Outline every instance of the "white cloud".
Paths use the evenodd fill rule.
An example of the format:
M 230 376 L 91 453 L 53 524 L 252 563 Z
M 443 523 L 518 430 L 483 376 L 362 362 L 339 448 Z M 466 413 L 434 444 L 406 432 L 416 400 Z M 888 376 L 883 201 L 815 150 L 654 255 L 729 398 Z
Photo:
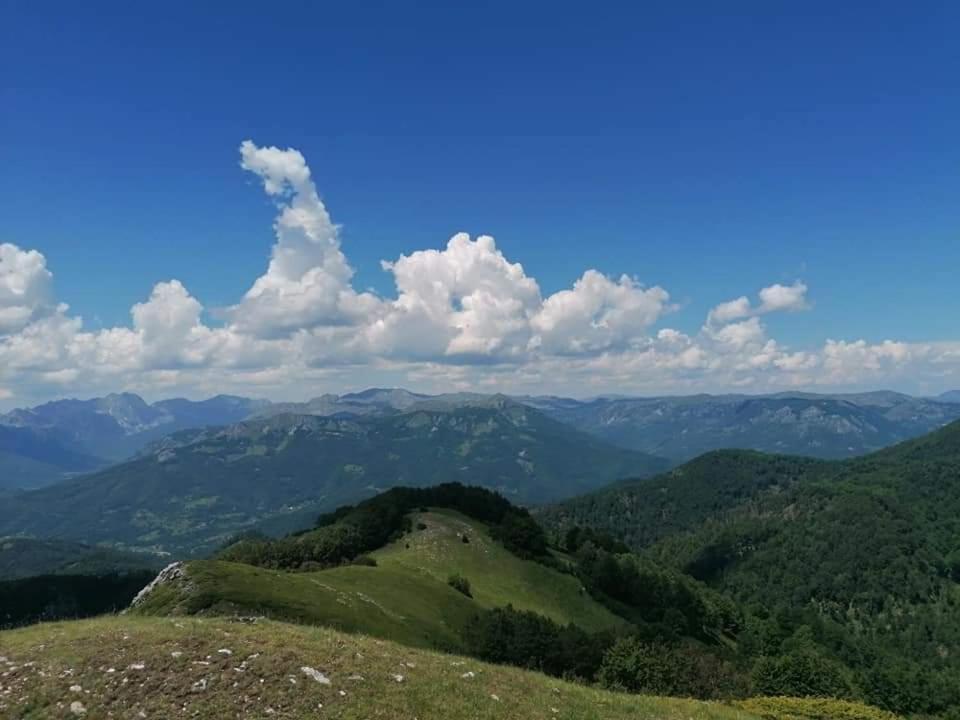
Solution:
M 560 291 L 549 297 L 531 321 L 538 334 L 534 340 L 534 346 L 548 353 L 563 354 L 578 354 L 624 347 L 644 338 L 647 331 L 667 309 L 669 294 L 660 287 L 645 289 L 636 281 L 625 275 L 615 281 L 594 270 L 587 270 L 571 290 Z
M 52 274 L 47 270 L 45 257 L 37 251 L 25 251 L 14 245 L 4 242 L 0 247 L 0 337 L 22 330 L 32 321 L 53 309 L 52 294 Z
M 530 319 L 541 305 L 539 288 L 535 280 L 527 276 L 519 263 L 510 263 L 498 248 L 492 236 L 481 236 L 472 241 L 466 233 L 458 233 L 451 238 L 444 250 L 420 250 L 383 264 L 384 269 L 393 274 L 399 295 L 385 314 L 372 323 L 369 333 L 371 347 L 389 356 L 404 358 L 514 358 L 524 353 L 531 333 Z
M 761 303 L 754 307 L 746 296 L 742 296 L 715 306 L 708 315 L 707 326 L 715 326 L 746 318 L 754 317 L 774 312 L 795 312 L 810 309 L 806 296 L 808 288 L 802 281 L 797 281 L 791 285 L 775 284 L 761 289 L 758 294 Z
M 153 394 L 232 392 L 301 399 L 315 392 L 367 385 L 410 385 L 423 390 L 469 389 L 516 392 L 554 392 L 582 395 L 604 392 L 662 393 L 905 384 L 937 390 L 960 385 L 960 342 L 915 343 L 827 340 L 821 348 L 793 349 L 770 337 L 761 319 L 766 314 L 810 309 L 804 282 L 764 286 L 753 303 L 746 295 L 715 305 L 697 333 L 657 326 L 672 309 L 668 292 L 659 286 L 644 286 L 630 275 L 610 277 L 588 268 L 571 287 L 543 298 L 538 281 L 505 254 L 492 237 L 455 234 L 442 249 L 417 250 L 381 264 L 397 286 L 394 298 L 354 290 L 352 269 L 341 246 L 339 231 L 319 196 L 304 157 L 296 150 L 257 146 L 246 140 L 240 147 L 241 167 L 257 176 L 277 208 L 270 260 L 262 275 L 227 313 L 223 325 L 208 324 L 201 301 L 176 279 L 157 283 L 147 299 L 131 307 L 131 324 L 97 331 L 84 331 L 82 319 L 53 297 L 53 277 L 41 252 L 0 244 L 0 402 L 38 400 L 80 389 L 89 394 L 127 388 Z
M 302 154 L 292 149 L 282 150 L 275 147 L 258 147 L 248 140 L 240 144 L 241 167 L 260 176 L 267 194 L 277 198 L 279 213 L 274 224 L 276 239 L 267 271 L 255 281 L 240 303 L 230 310 L 230 318 L 239 331 L 261 337 L 277 337 L 320 325 L 360 323 L 378 308 L 379 300 L 369 293 L 356 293 L 350 285 L 353 271 L 340 247 L 338 232 L 317 192 Z
M 722 303 L 711 310 L 708 316 L 708 325 L 721 324 L 748 317 L 753 313 L 753 309 L 748 298 L 744 295 L 736 299 Z
M 789 286 L 777 284 L 761 289 L 759 293 L 761 304 L 757 312 L 762 314 L 772 312 L 782 311 L 795 312 L 805 310 L 809 308 L 806 298 L 808 287 L 803 283 L 798 281 Z

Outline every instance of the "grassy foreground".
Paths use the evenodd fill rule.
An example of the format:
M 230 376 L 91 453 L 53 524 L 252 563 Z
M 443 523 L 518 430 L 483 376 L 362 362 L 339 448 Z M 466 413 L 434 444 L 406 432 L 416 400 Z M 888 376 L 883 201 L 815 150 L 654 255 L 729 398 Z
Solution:
M 311 718 L 436 720 L 535 720 L 539 719 L 668 720 L 753 720 L 756 716 L 745 710 L 720 704 L 610 693 L 549 678 L 544 675 L 404 646 L 359 635 L 262 620 L 251 624 L 211 618 L 154 618 L 128 616 L 41 625 L 0 633 L 0 717 L 35 720 L 47 718 L 273 718 Z

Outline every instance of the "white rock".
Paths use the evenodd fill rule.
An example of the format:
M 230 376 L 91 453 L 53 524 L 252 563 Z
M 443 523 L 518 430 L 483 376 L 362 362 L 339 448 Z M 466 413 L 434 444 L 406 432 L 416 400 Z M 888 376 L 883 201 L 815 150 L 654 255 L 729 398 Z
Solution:
M 473 671 L 469 671 L 464 673 L 460 676 L 463 678 L 471 678 L 475 677 L 475 673 Z
M 130 671 L 131 670 L 138 671 L 146 669 L 145 668 L 145 664 L 141 662 L 138 663 L 134 663 L 129 666 Z
M 69 687 L 70 691 L 74 693 L 78 693 L 82 692 L 82 687 L 79 685 L 73 685 Z
M 321 672 L 309 666 L 302 666 L 300 669 L 303 674 L 317 682 L 324 685 L 330 685 L 331 683 L 330 679 Z
M 203 678 L 196 682 L 190 687 L 193 692 L 201 692 L 207 689 L 207 678 Z
M 218 653 L 226 656 L 230 656 L 234 653 L 229 649 L 224 648 L 219 650 L 218 649 Z
M 396 682 L 400 683 L 404 682 L 404 676 L 400 674 L 393 674 L 392 677 Z
M 81 702 L 77 701 L 73 701 L 70 705 L 70 712 L 74 715 L 78 716 L 82 716 L 86 714 L 86 708 Z
M 131 603 L 130 608 L 140 605 L 151 592 L 159 586 L 186 578 L 184 562 L 176 562 L 167 566 L 158 574 L 156 578 L 140 591 Z M 124 640 L 129 639 L 129 636 L 124 636 Z

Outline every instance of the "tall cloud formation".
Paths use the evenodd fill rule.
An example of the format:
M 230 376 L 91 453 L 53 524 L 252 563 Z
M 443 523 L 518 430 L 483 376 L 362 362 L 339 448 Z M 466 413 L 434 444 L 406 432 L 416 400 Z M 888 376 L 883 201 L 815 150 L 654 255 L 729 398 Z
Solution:
M 45 257 L 37 251 L 24 251 L 12 244 L 0 244 L 0 337 L 8 336 L 12 333 L 20 331 L 39 317 L 49 311 L 52 301 L 52 274 L 47 270 Z
M 234 392 L 302 397 L 303 392 L 376 384 L 409 384 L 425 390 L 462 387 L 585 394 L 604 392 L 658 393 L 715 390 L 894 384 L 908 377 L 939 387 L 960 384 L 960 342 L 916 344 L 829 340 L 817 350 L 793 351 L 769 337 L 761 318 L 772 313 L 797 312 L 811 308 L 804 282 L 760 288 L 755 302 L 744 296 L 714 306 L 695 335 L 660 326 L 674 308 L 667 291 L 624 274 L 617 279 L 588 268 L 572 287 L 544 297 L 535 278 L 505 256 L 492 237 L 454 234 L 442 249 L 419 250 L 381 264 L 397 286 L 395 297 L 385 298 L 352 287 L 353 271 L 341 246 L 339 231 L 319 196 L 304 156 L 297 150 L 258 146 L 248 140 L 240 144 L 240 167 L 257 176 L 277 207 L 269 265 L 218 324 L 207 323 L 202 303 L 175 279 L 157 283 L 146 300 L 133 306 L 130 325 L 95 331 L 84 331 L 82 320 L 54 298 L 53 277 L 41 252 L 0 244 L 0 400 L 6 402 L 129 388 L 152 394 Z

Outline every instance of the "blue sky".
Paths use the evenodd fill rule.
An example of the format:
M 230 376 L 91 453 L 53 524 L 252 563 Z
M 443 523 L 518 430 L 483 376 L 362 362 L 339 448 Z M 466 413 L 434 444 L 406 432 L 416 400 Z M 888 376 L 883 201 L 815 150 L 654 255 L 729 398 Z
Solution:
M 6 1 L 0 11 L 0 241 L 43 253 L 57 295 L 90 331 L 130 324 L 130 307 L 147 299 L 155 283 L 177 278 L 203 306 L 202 322 L 219 327 L 217 308 L 233 307 L 262 273 L 272 249 L 275 204 L 237 160 L 241 140 L 299 150 L 334 221 L 357 289 L 395 298 L 395 279 L 379 263 L 426 248 L 442 249 L 455 231 L 493 235 L 501 252 L 535 278 L 544 297 L 570 287 L 587 268 L 665 288 L 674 304 L 667 325 L 692 336 L 712 306 L 777 283 L 807 285 L 807 311 L 764 315 L 766 331 L 792 350 L 819 348 L 828 338 L 916 343 L 960 340 L 957 270 L 960 266 L 960 43 L 960 5 L 948 2 L 893 3 L 492 3 L 470 8 L 436 4 L 233 3 L 227 12 L 218 4 L 47 3 Z

